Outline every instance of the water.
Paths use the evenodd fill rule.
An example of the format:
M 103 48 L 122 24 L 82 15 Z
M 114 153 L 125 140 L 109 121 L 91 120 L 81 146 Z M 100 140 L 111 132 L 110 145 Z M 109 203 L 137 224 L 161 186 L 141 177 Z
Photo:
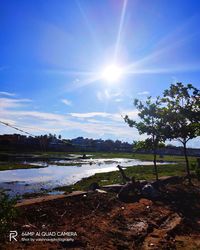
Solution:
M 141 165 L 152 165 L 152 162 L 148 161 L 141 161 L 136 159 L 120 158 L 116 158 L 114 159 L 97 159 L 93 160 L 87 159 L 74 159 L 73 161 L 65 160 L 57 161 L 56 164 L 58 165 L 52 164 L 48 165 L 43 162 L 35 162 L 29 164 L 36 165 L 40 165 L 41 168 L 9 170 L 4 171 L 0 171 L 0 188 L 6 189 L 10 195 L 39 192 L 47 190 L 51 190 L 56 187 L 60 186 L 69 185 L 73 184 L 83 178 L 88 177 L 96 173 L 115 171 L 119 169 L 115 168 L 118 164 L 124 167 L 136 166 Z M 59 166 L 59 162 L 61 164 L 73 164 L 70 166 Z

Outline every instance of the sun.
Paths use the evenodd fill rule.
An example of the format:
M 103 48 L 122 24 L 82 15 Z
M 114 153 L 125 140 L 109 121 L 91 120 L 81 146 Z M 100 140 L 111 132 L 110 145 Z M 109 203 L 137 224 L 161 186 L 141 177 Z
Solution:
M 106 66 L 103 70 L 101 74 L 102 78 L 106 80 L 108 82 L 115 82 L 119 81 L 123 74 L 123 69 L 119 65 L 113 64 L 109 64 L 111 65 Z

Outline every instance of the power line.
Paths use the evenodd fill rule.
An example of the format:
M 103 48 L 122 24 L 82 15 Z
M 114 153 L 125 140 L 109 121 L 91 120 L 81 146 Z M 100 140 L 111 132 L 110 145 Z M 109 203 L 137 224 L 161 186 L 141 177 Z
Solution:
M 0 122 L 0 123 L 4 125 L 12 128 L 16 130 L 24 133 L 29 135 L 33 137 L 37 137 L 36 136 L 28 132 L 18 128 L 18 127 L 12 125 L 8 123 L 1 121 Z
M 29 135 L 33 137 L 37 137 L 36 136 L 24 130 L 20 129 L 17 127 L 5 122 L 1 121 L 0 122 L 0 123 L 4 125 L 12 128 L 16 130 L 24 133 Z M 66 142 L 59 139 L 56 139 L 65 144 L 69 144 L 67 143 Z M 43 142 L 43 138 L 39 138 L 42 139 L 42 144 Z
M 29 135 L 33 137 L 36 137 L 36 135 L 34 135 L 24 130 L 19 128 L 19 127 L 14 126 L 8 123 L 1 121 L 0 122 L 0 123 L 4 125 L 12 128 L 16 130 L 24 133 Z M 64 142 L 62 140 L 58 139 L 57 140 Z
M 36 136 L 24 130 L 20 129 L 17 127 L 5 122 L 1 121 L 0 122 L 0 123 L 4 125 L 14 129 L 18 131 L 22 132 L 35 138 L 36 138 Z M 41 148 L 41 149 L 45 151 L 46 150 L 43 139 L 44 138 L 40 138 L 39 140 Z

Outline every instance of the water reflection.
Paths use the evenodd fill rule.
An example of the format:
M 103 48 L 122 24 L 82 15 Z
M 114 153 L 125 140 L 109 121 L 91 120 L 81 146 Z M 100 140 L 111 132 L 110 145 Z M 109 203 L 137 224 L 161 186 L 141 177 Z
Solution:
M 18 193 L 21 194 L 29 192 L 38 192 L 42 189 L 51 189 L 58 186 L 67 185 L 73 184 L 78 181 L 85 177 L 88 177 L 96 173 L 107 172 L 113 171 L 117 170 L 116 166 L 119 164 L 122 166 L 127 167 L 141 165 L 152 165 L 152 162 L 148 161 L 142 161 L 134 159 L 120 158 L 116 158 L 114 159 L 97 159 L 93 160 L 87 159 L 80 159 L 72 161 L 63 160 L 55 162 L 58 165 L 49 164 L 42 162 L 35 162 L 30 164 L 37 165 L 41 164 L 41 168 L 26 169 L 8 170 L 4 171 L 0 171 L 0 188 L 7 189 L 10 194 L 14 194 Z M 69 164 L 72 163 L 72 165 L 62 166 L 62 164 Z

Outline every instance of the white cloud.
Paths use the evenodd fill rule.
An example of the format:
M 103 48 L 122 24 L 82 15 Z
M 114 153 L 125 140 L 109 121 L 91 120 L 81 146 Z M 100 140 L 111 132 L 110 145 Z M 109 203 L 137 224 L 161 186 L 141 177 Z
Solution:
M 107 137 L 113 137 L 121 139 L 130 138 L 134 135 L 134 130 L 129 128 L 124 122 L 122 117 L 120 113 L 97 112 L 75 113 L 61 114 L 57 114 L 50 112 L 44 112 L 32 110 L 27 110 L 27 104 L 31 101 L 28 99 L 18 99 L 0 98 L 0 103 L 4 103 L 1 106 L 1 120 L 15 126 L 28 132 L 35 135 L 43 133 L 60 133 L 64 131 L 69 132 L 74 130 L 79 131 L 79 135 L 86 134 L 91 137 L 97 138 L 102 136 Z M 12 133 L 16 132 L 12 129 L 2 125 L 1 133 Z
M 105 99 L 109 99 L 110 97 L 110 95 L 108 91 L 106 90 L 102 91 L 98 91 L 97 93 L 97 97 L 99 101 L 105 101 Z
M 7 92 L 1 91 L 0 91 L 0 95 L 7 96 L 11 97 L 17 95 L 14 93 Z
M 130 118 L 135 120 L 138 119 L 138 110 L 134 109 L 136 110 L 131 109 L 127 109 L 125 110 L 121 109 L 120 114 L 124 117 L 126 115 L 128 115 Z
M 68 132 L 69 134 L 73 131 L 78 131 L 77 135 L 85 135 L 89 137 L 98 138 L 102 137 L 105 138 L 116 138 L 122 140 L 128 141 L 139 140 L 145 139 L 145 135 L 140 136 L 135 128 L 131 128 L 123 121 L 123 116 L 128 115 L 131 119 L 138 120 L 138 111 L 133 109 L 128 110 L 122 109 L 118 112 L 113 113 L 105 112 L 91 112 L 79 113 L 57 114 L 50 112 L 44 112 L 32 110 L 27 110 L 27 104 L 31 101 L 28 99 L 18 99 L 0 98 L 1 109 L 1 121 L 8 123 L 26 131 L 32 134 L 37 135 L 43 133 L 53 133 L 60 134 L 58 133 Z M 2 125 L 0 132 L 1 134 L 6 133 L 12 133 L 17 132 L 12 129 Z M 199 142 L 194 140 L 194 146 L 198 147 Z
M 120 112 L 116 113 L 101 112 L 97 112 L 79 113 L 69 113 L 69 115 L 75 118 L 79 118 L 79 119 L 83 118 L 87 120 L 89 119 L 87 118 L 93 118 L 95 117 L 97 122 L 97 118 L 101 118 L 100 122 L 101 120 L 102 122 L 102 118 L 107 118 L 106 119 L 106 120 L 104 119 L 104 123 L 105 121 L 110 122 L 123 122 L 123 116 L 127 115 L 132 119 L 136 119 L 137 117 L 138 111 L 136 110 L 121 110 Z
M 109 113 L 103 112 L 89 112 L 87 113 L 71 113 L 69 114 L 73 117 L 80 118 L 84 118 L 99 117 L 106 117 L 110 115 Z
M 72 102 L 70 100 L 66 99 L 64 99 L 60 100 L 63 101 L 61 102 L 68 106 L 71 106 L 72 104 Z
M 151 93 L 148 91 L 145 91 L 137 93 L 139 95 L 149 95 Z
M 43 133 L 54 133 L 59 134 L 64 132 L 79 131 L 77 135 L 87 135 L 88 137 L 97 138 L 103 137 L 104 138 L 115 138 L 126 141 L 141 140 L 145 139 L 145 135 L 139 135 L 135 128 L 130 128 L 123 120 L 122 116 L 127 115 L 132 119 L 138 119 L 137 110 L 121 110 L 120 113 L 97 112 L 77 113 L 69 113 L 65 115 L 46 112 L 35 111 L 27 110 L 19 110 L 13 109 L 10 105 L 1 110 L 1 121 L 9 123 L 32 134 L 37 135 Z M 1 133 L 14 133 L 15 131 L 11 128 L 1 125 Z M 80 121 L 79 118 L 84 118 L 84 121 Z M 23 100 L 28 100 L 26 99 L 18 99 L 18 101 Z M 198 146 L 200 144 L 196 143 L 194 146 Z M 15 102 L 13 105 L 15 106 Z
M 8 110 L 3 113 L 3 117 L 4 121 L 9 118 L 10 123 L 13 125 L 13 121 L 15 121 L 15 125 L 21 126 L 26 128 L 25 130 L 29 132 L 37 134 L 43 132 L 47 133 L 51 132 L 52 133 L 58 133 L 61 131 L 79 130 L 80 134 L 84 132 L 94 137 L 98 137 L 109 134 L 110 135 L 118 136 L 119 138 L 124 136 L 128 137 L 132 136 L 128 127 L 123 121 L 119 122 L 118 121 L 114 123 L 110 122 L 110 118 L 107 117 L 105 121 L 100 121 L 96 120 L 92 120 L 88 119 L 84 123 L 77 120 L 78 119 L 72 120 L 73 117 L 42 112 L 30 111 L 20 111 L 16 110 L 8 111 Z M 116 116 L 114 114 L 110 114 L 111 120 Z M 17 117 L 20 117 L 20 121 L 18 121 Z
M 29 99 L 18 99 L 4 98 L 0 98 L 0 109 L 11 108 L 16 108 L 24 105 L 25 103 L 30 102 L 32 101 Z
M 24 118 L 28 118 L 29 117 L 38 119 L 43 120 L 58 121 L 62 121 L 64 116 L 62 115 L 60 115 L 52 113 L 45 112 L 33 111 L 29 111 L 15 110 L 17 111 L 10 110 L 12 111 L 7 111 L 8 115 L 13 116 L 19 116 Z
M 97 95 L 97 99 L 102 102 L 106 101 L 105 100 L 109 101 L 107 100 L 112 100 L 117 102 L 121 102 L 122 100 L 122 93 L 120 92 L 113 92 L 109 91 L 106 89 L 103 91 L 98 91 L 96 95 Z
M 1 116 L 1 122 L 2 122 L 14 125 L 16 124 L 16 121 L 15 120 L 3 118 Z
M 124 100 L 122 98 L 119 98 L 115 99 L 115 102 L 122 102 Z

